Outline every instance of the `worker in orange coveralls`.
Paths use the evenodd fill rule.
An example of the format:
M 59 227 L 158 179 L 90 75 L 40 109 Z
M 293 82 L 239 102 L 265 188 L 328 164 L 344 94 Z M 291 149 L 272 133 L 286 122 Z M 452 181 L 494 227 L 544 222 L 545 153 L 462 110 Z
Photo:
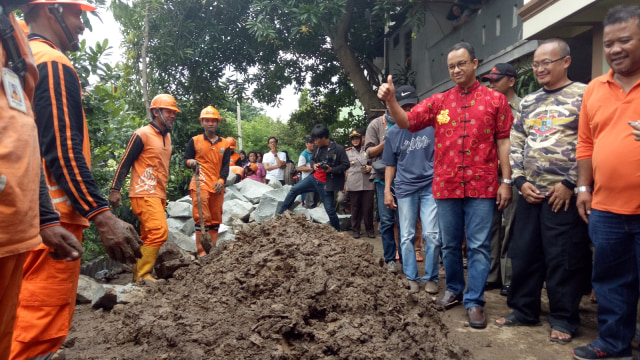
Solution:
M 206 254 L 201 244 L 202 231 L 207 231 L 215 244 L 218 236 L 218 228 L 222 221 L 222 211 L 224 196 L 224 185 L 229 173 L 230 156 L 233 151 L 225 138 L 219 137 L 215 132 L 220 121 L 219 111 L 210 105 L 201 111 L 200 120 L 201 125 L 204 129 L 204 133 L 191 138 L 186 148 L 184 158 L 186 166 L 194 170 L 199 166 L 199 181 L 205 229 L 201 229 L 196 190 L 195 177 L 190 183 L 189 188 L 193 204 L 193 215 L 196 225 L 196 242 L 199 257 Z
M 36 0 L 23 8 L 24 18 L 29 27 L 29 42 L 39 74 L 33 102 L 45 178 L 51 199 L 59 213 L 61 225 L 81 241 L 83 237 L 83 230 L 89 226 L 89 220 L 94 221 L 107 253 L 114 260 L 124 263 L 132 263 L 140 256 L 139 237 L 132 226 L 118 219 L 110 210 L 91 174 L 90 142 L 82 104 L 82 89 L 76 72 L 65 52 L 79 50 L 78 37 L 85 30 L 82 20 L 82 12 L 97 9 L 83 0 Z M 23 274 L 11 346 L 10 359 L 50 358 L 56 353 L 66 338 L 73 317 L 80 266 L 80 261 L 67 262 L 54 260 L 49 254 L 50 250 L 42 245 L 28 252 L 23 268 Z M 28 203 L 26 198 L 20 202 Z
M 111 186 L 109 201 L 112 207 L 122 206 L 121 186 L 130 170 L 133 167 L 129 191 L 129 196 L 133 211 L 141 222 L 141 238 L 144 244 L 141 248 L 142 257 L 133 268 L 133 282 L 139 282 L 145 280 L 155 281 L 151 274 L 160 248 L 167 240 L 169 231 L 165 214 L 166 202 L 166 190 L 169 174 L 169 167 L 172 150 L 170 131 L 176 118 L 176 113 L 180 111 L 173 96 L 166 94 L 161 94 L 154 97 L 149 108 L 152 114 L 152 121 L 147 125 L 135 131 L 129 141 L 125 152 L 119 164 Z
M 231 150 L 231 152 L 229 164 L 231 166 L 241 166 L 237 164 L 240 159 L 240 154 L 236 152 L 235 153 L 236 145 L 237 147 L 235 138 L 231 137 L 227 137 L 226 139 L 228 143 Z
M 0 41 L 0 63 L 2 69 L 0 92 L 0 162 L 0 360 L 9 359 L 11 343 L 23 273 L 23 266 L 29 250 L 36 248 L 47 249 L 52 258 L 71 261 L 78 259 L 82 253 L 82 246 L 72 234 L 61 227 L 58 214 L 54 211 L 44 179 L 41 175 L 41 161 L 37 130 L 32 109 L 34 90 L 38 77 L 35 61 L 30 51 L 27 38 L 11 11 L 28 1 L 4 1 L 0 2 L 0 30 L 5 36 Z M 33 205 L 39 202 L 39 208 Z

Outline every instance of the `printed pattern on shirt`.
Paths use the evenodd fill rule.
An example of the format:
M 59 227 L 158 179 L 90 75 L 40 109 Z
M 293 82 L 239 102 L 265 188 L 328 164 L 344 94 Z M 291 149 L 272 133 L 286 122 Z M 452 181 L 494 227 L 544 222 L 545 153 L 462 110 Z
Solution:
M 516 120 L 512 129 L 510 158 L 512 169 L 512 178 L 525 177 L 541 191 L 546 192 L 558 183 L 565 179 L 573 184 L 577 184 L 577 168 L 576 149 L 578 133 L 579 116 L 585 84 L 574 82 L 561 89 L 551 92 L 547 92 L 541 89 L 529 95 L 522 99 Z

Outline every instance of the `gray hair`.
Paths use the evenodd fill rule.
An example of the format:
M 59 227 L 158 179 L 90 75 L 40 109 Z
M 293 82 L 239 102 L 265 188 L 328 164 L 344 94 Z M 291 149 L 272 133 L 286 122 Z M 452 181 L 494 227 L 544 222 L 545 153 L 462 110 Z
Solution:
M 448 53 L 462 49 L 466 50 L 469 54 L 472 60 L 476 59 L 474 47 L 469 43 L 467 42 L 459 42 L 454 45 L 450 48 Z

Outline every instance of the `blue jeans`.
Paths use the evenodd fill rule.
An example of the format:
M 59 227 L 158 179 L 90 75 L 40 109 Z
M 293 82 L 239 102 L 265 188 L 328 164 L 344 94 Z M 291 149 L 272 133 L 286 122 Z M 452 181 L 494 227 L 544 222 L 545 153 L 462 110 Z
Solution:
M 403 270 L 408 280 L 421 281 L 439 281 L 439 259 L 441 247 L 439 232 L 437 206 L 432 194 L 431 184 L 404 198 L 397 198 L 397 208 L 400 232 L 400 245 L 403 261 Z M 425 276 L 419 279 L 416 259 L 415 248 L 414 250 L 416 225 L 418 213 L 417 212 L 418 206 L 420 211 L 420 219 L 422 223 L 422 236 L 425 241 Z
M 382 242 L 385 264 L 391 261 L 395 261 L 396 246 L 395 241 L 394 227 L 396 211 L 388 208 L 384 205 L 384 191 L 385 185 L 379 182 L 375 182 L 376 187 L 378 211 L 380 219 L 380 231 Z
M 598 302 L 598 316 L 599 334 L 593 345 L 609 352 L 614 352 L 631 356 L 631 342 L 634 336 L 637 317 L 637 306 L 639 294 L 640 252 L 640 215 L 622 215 L 593 209 L 589 218 L 589 233 L 595 249 L 592 277 L 592 283 Z
M 304 180 L 293 186 L 285 198 L 284 202 L 277 214 L 281 214 L 291 206 L 299 194 L 310 192 L 316 192 L 320 195 L 325 210 L 329 218 L 331 225 L 339 232 L 341 231 L 338 217 L 335 210 L 335 206 L 334 191 L 325 191 L 325 183 L 319 181 L 313 176 L 307 176 Z
M 467 270 L 468 284 L 464 293 L 463 302 L 466 309 L 476 306 L 484 307 L 485 303 L 483 299 L 485 283 L 490 269 L 490 244 L 492 220 L 495 204 L 495 198 L 463 198 L 461 199 L 450 199 L 436 200 L 438 211 L 438 217 L 440 229 L 442 236 L 442 254 L 446 277 L 446 290 L 450 291 L 457 295 L 461 294 L 465 289 L 465 282 L 462 255 L 462 243 L 465 233 L 467 246 L 468 264 Z

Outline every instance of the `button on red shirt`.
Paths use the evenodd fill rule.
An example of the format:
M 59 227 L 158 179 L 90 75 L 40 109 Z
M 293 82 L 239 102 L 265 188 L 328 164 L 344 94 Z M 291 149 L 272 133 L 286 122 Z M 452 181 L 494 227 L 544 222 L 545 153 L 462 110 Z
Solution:
M 466 92 L 459 85 L 444 93 L 435 95 L 422 101 L 407 113 L 410 125 L 409 130 L 415 132 L 428 126 L 433 126 L 435 130 L 435 141 L 433 194 L 436 199 L 448 199 L 469 197 L 474 198 L 492 198 L 496 196 L 499 185 L 498 178 L 498 161 L 496 140 L 508 138 L 513 120 L 513 116 L 508 102 L 503 94 L 489 89 L 476 81 Z

